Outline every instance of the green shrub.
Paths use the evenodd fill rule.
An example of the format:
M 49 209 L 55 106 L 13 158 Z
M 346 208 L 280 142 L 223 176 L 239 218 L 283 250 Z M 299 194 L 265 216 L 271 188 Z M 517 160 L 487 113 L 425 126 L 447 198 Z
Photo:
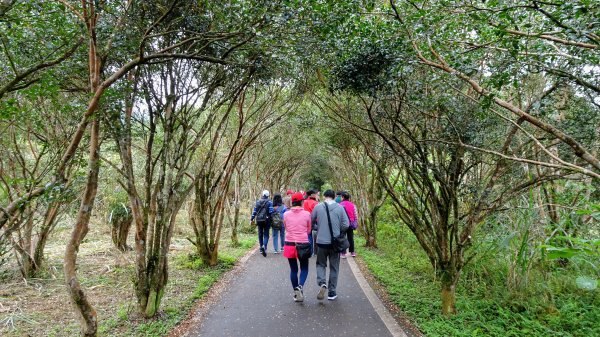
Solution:
M 359 243 L 364 243 L 364 239 L 358 238 L 357 249 L 371 272 L 385 287 L 391 298 L 412 320 L 419 329 L 428 336 L 600 336 L 600 292 L 581 289 L 576 284 L 575 266 L 569 266 L 563 269 L 545 270 L 539 259 L 533 261 L 534 266 L 530 271 L 528 283 L 509 291 L 507 287 L 507 278 L 510 260 L 499 248 L 499 239 L 481 237 L 483 244 L 472 248 L 477 250 L 478 256 L 464 270 L 457 289 L 457 315 L 448 318 L 442 316 L 439 284 L 435 279 L 433 269 L 413 235 L 403 226 L 382 222 L 379 227 L 378 237 L 379 249 L 366 249 Z
M 204 267 L 204 263 L 203 262 L 197 253 L 191 253 L 187 254 L 181 254 L 175 257 L 175 265 L 182 269 L 198 270 Z

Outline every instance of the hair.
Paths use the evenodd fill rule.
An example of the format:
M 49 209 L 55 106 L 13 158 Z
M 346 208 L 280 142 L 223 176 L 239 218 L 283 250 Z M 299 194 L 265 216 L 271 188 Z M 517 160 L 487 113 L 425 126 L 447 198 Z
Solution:
M 292 202 L 292 206 L 295 207 L 303 206 L 302 205 L 302 200 L 298 201 Z
M 336 194 L 335 193 L 333 190 L 329 189 L 324 192 L 324 197 L 334 199 Z
M 351 196 L 347 191 L 345 191 L 341 193 L 341 196 L 343 200 L 350 200 Z
M 312 195 L 317 193 L 317 191 L 312 189 L 310 191 L 309 189 L 306 193 L 307 196 L 312 196 Z
M 337 191 L 336 193 L 336 197 L 337 195 L 341 195 L 345 192 L 343 191 Z
M 273 197 L 273 206 L 278 206 L 283 204 L 282 196 L 279 194 L 275 194 Z

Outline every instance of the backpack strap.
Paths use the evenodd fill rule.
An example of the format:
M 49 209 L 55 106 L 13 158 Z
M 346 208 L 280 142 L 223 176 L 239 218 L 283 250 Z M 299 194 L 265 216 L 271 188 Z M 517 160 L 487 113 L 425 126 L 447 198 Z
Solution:
M 327 203 L 328 202 L 323 202 L 324 205 L 326 210 L 327 215 L 328 225 L 330 233 L 331 239 L 331 244 L 333 244 L 334 236 L 333 237 L 332 225 L 329 210 Z
M 261 205 L 257 210 L 256 215 L 257 215 L 266 207 L 267 203 L 267 202 L 264 201 L 267 199 L 262 199 L 257 202 Z

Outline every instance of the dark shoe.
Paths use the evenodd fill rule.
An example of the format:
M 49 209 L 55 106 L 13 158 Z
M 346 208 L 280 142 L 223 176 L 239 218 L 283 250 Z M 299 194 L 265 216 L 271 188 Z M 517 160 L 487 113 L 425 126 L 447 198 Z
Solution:
M 328 295 L 328 300 L 334 300 L 338 297 L 337 296 L 336 292 L 329 292 Z
M 265 258 L 266 256 L 266 249 L 263 247 L 260 248 L 260 252 Z
M 327 290 L 327 285 L 323 284 L 322 284 L 318 293 L 317 298 L 319 300 L 323 300 L 325 296 L 325 294 Z

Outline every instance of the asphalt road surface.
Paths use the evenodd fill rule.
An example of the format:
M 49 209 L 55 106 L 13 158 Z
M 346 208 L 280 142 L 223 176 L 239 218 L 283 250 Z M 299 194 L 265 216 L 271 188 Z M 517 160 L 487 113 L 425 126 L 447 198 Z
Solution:
M 332 302 L 326 299 L 320 302 L 316 297 L 319 288 L 316 283 L 316 256 L 310 259 L 308 279 L 304 287 L 305 300 L 301 303 L 293 301 L 293 291 L 289 277 L 289 266 L 286 258 L 279 254 L 268 254 L 266 258 L 256 252 L 247 262 L 243 271 L 231 283 L 220 299 L 210 310 L 199 330 L 191 333 L 192 336 L 258 336 L 265 337 L 288 336 L 316 337 L 359 336 L 393 336 L 390 332 L 369 301 L 351 270 L 347 260 L 341 259 L 337 290 L 338 298 Z

